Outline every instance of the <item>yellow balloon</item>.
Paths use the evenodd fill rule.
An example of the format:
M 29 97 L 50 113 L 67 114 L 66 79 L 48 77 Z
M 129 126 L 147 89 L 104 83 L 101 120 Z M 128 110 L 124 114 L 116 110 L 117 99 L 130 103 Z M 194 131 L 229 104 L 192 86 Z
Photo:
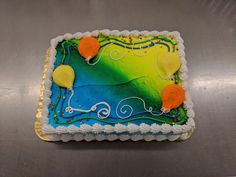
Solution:
M 166 75 L 168 77 L 172 76 L 180 67 L 181 63 L 180 65 L 180 58 L 178 54 L 177 53 L 169 52 L 165 54 L 164 54 L 162 58 L 161 58 L 159 63 L 160 65 L 160 67 Z
M 75 76 L 74 71 L 72 67 L 68 65 L 61 65 L 57 67 L 53 72 L 52 76 L 55 83 L 59 86 L 64 87 L 68 89 L 72 89 L 73 84 Z

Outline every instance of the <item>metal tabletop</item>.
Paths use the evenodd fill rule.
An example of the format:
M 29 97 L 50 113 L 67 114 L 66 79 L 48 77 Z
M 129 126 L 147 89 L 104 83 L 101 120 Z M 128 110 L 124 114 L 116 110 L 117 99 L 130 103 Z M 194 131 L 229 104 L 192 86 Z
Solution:
M 134 176 L 138 177 L 175 176 L 183 177 L 220 176 L 236 176 L 236 41 L 236 0 L 183 0 L 179 1 L 159 0 L 72 0 L 65 1 L 47 0 L 36 1 L 24 0 L 0 0 L 0 149 L 0 177 L 70 177 L 74 176 L 89 177 L 130 177 Z M 158 30 L 179 31 L 184 39 L 189 71 L 189 85 L 196 115 L 195 119 L 197 128 L 192 137 L 184 142 L 89 142 L 52 143 L 41 141 L 36 135 L 33 128 L 46 49 L 48 48 L 50 39 L 67 32 L 74 33 L 80 31 L 84 32 L 104 28 L 123 30 Z

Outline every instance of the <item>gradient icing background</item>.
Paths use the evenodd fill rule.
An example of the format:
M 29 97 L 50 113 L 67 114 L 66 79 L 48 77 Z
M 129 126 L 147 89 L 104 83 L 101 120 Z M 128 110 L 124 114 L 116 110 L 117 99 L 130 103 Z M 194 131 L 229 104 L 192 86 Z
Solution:
M 165 52 L 178 52 L 175 46 L 176 42 L 172 36 L 162 36 L 154 37 L 150 36 L 128 37 L 119 37 L 98 35 L 101 47 L 98 55 L 90 62 L 96 65 L 88 65 L 82 56 L 80 56 L 77 50 L 77 45 L 79 41 L 74 39 L 62 42 L 58 44 L 55 64 L 55 68 L 63 63 L 71 66 L 75 72 L 75 79 L 73 87 L 75 94 L 72 98 L 71 106 L 75 108 L 85 109 L 89 109 L 95 104 L 102 101 L 107 102 L 111 108 L 111 113 L 109 117 L 105 119 L 98 118 L 97 111 L 105 106 L 99 106 L 95 112 L 86 113 L 74 112 L 70 114 L 64 111 L 68 104 L 68 100 L 71 92 L 64 88 L 60 88 L 53 82 L 51 87 L 52 91 L 51 102 L 49 106 L 49 123 L 54 127 L 61 125 L 74 125 L 79 126 L 84 123 L 90 125 L 97 123 L 104 125 L 107 124 L 113 125 L 117 123 L 121 123 L 126 125 L 130 122 L 137 124 L 144 123 L 151 124 L 153 123 L 184 124 L 187 119 L 186 112 L 182 106 L 177 109 L 172 110 L 170 113 L 159 116 L 155 116 L 145 111 L 144 106 L 142 101 L 138 99 L 131 99 L 124 101 L 122 105 L 129 104 L 133 109 L 133 114 L 128 118 L 122 119 L 117 116 L 116 111 L 117 104 L 123 99 L 129 97 L 138 97 L 144 100 L 147 108 L 153 107 L 153 112 L 159 113 L 161 108 L 162 103 L 160 95 L 164 87 L 171 83 L 181 83 L 177 72 L 172 79 L 167 80 L 162 77 L 164 75 L 158 66 L 158 62 Z M 127 114 L 120 114 L 125 116 L 129 113 L 130 109 L 126 106 Z

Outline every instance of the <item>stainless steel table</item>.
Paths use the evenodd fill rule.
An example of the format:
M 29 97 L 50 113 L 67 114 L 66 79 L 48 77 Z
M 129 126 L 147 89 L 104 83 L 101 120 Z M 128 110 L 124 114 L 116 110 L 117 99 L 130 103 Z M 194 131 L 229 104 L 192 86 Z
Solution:
M 109 0 L 79 0 L 60 1 L 52 0 L 45 1 L 16 0 L 12 1 L 6 0 L 0 0 L 0 148 L 0 177 L 62 177 L 83 176 L 87 177 L 94 176 L 135 177 L 177 176 L 181 177 L 220 176 L 236 176 L 236 27 L 236 0 L 211 0 L 207 1 L 187 0 L 176 1 L 164 0 L 157 1 L 153 0 Z M 188 61 L 190 89 L 195 106 L 197 128 L 192 138 L 184 142 L 101 142 L 92 142 L 50 143 L 41 141 L 35 134 L 33 129 L 45 52 L 49 44 L 49 39 L 67 32 L 88 31 L 105 28 L 123 30 L 176 30 L 180 31 L 185 41 L 186 55 Z

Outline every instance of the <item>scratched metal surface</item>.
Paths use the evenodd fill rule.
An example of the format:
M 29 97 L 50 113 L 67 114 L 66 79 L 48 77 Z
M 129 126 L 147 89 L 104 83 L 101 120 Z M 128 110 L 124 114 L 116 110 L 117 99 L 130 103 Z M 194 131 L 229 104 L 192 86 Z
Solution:
M 236 176 L 236 118 L 235 114 L 236 102 L 236 0 L 204 0 L 200 1 L 189 0 L 175 1 L 165 0 L 157 1 L 131 0 L 127 1 L 123 0 L 96 0 L 42 1 L 18 0 L 12 1 L 0 0 L 0 148 L 0 177 L 40 177 L 55 176 L 59 177 L 84 176 L 88 177 L 93 176 L 137 177 L 172 176 L 188 177 L 195 176 Z M 35 134 L 33 127 L 37 104 L 43 63 L 46 50 L 49 45 L 49 39 L 67 32 L 88 31 L 105 28 L 123 30 L 176 30 L 180 31 L 185 41 L 186 55 L 188 61 L 190 90 L 195 106 L 197 128 L 192 138 L 185 142 L 175 142 L 171 143 L 165 142 L 124 142 L 94 142 L 50 143 L 41 141 Z

